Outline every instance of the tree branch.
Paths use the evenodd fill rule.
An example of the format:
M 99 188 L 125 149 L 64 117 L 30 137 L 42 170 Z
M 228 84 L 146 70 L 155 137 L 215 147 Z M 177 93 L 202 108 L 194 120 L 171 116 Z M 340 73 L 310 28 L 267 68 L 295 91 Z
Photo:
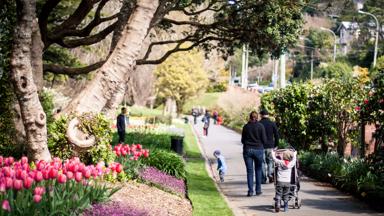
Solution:
M 117 26 L 117 22 L 114 23 L 103 30 L 94 35 L 91 35 L 91 36 L 78 39 L 68 40 L 62 41 L 58 41 L 57 43 L 62 46 L 68 48 L 73 48 L 84 45 L 91 45 L 100 42 L 100 41 L 105 39 L 110 33 L 114 31 L 115 27 Z
M 223 38 L 213 37 L 215 36 L 211 36 L 207 37 L 197 41 L 191 45 L 187 47 L 181 47 L 181 45 L 185 42 L 179 43 L 177 44 L 175 48 L 172 49 L 167 51 L 163 56 L 155 60 L 151 60 L 141 59 L 136 61 L 137 66 L 138 65 L 147 64 L 159 64 L 163 62 L 173 53 L 181 51 L 188 51 L 198 46 L 203 43 L 208 41 L 219 40 L 225 40 L 230 41 L 228 40 Z M 186 40 L 189 41 L 191 40 Z
M 101 67 L 106 61 L 104 60 L 85 67 L 77 68 L 66 67 L 64 66 L 52 64 L 45 64 L 43 65 L 43 69 L 44 73 L 49 72 L 56 74 L 74 75 L 85 74 L 86 74 L 95 70 Z
M 39 24 L 40 32 L 42 39 L 43 43 L 45 44 L 47 40 L 47 31 L 48 18 L 50 14 L 53 10 L 58 4 L 62 0 L 48 0 L 43 6 L 40 14 L 39 15 L 38 20 Z
M 65 33 L 66 32 L 71 29 L 75 29 L 83 20 L 87 15 L 93 8 L 94 4 L 95 4 L 101 0 L 82 0 L 78 7 L 72 15 L 60 25 L 55 28 L 50 36 L 53 40 L 56 40 L 62 38 Z

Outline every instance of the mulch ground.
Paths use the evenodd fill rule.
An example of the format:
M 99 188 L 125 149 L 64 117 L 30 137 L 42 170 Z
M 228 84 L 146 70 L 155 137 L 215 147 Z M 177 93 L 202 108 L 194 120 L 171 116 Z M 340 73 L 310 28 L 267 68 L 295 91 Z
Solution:
M 163 191 L 158 188 L 135 182 L 129 182 L 116 185 L 123 187 L 111 197 L 111 201 L 117 202 L 121 202 L 123 204 L 128 205 L 137 209 L 145 210 L 149 215 L 158 216 L 172 215 L 177 216 L 188 216 L 192 215 L 192 206 L 189 200 L 186 198 Z

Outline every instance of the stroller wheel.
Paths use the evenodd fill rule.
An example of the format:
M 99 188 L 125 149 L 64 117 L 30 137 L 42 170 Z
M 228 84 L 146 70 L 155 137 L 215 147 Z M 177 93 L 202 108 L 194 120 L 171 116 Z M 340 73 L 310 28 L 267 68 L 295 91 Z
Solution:
M 297 198 L 295 200 L 295 208 L 296 206 L 299 210 L 301 206 L 301 199 Z

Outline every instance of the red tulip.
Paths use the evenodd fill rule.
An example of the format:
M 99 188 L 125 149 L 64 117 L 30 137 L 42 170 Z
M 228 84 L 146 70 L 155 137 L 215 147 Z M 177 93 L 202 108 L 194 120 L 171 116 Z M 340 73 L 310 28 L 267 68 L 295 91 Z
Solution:
M 368 99 L 364 99 L 364 104 L 368 104 L 369 103 Z
M 149 157 L 149 151 L 146 150 L 143 154 L 144 157 L 147 158 Z
M 116 163 L 116 168 L 115 169 L 117 173 L 119 173 L 123 170 L 123 166 L 122 165 L 118 163 L 117 165 Z
M 0 167 L 2 167 L 4 159 L 3 156 L 0 156 Z
M 24 188 L 28 189 L 32 186 L 33 182 L 33 179 L 30 177 L 26 177 L 24 180 Z
M 11 209 L 11 208 L 8 200 L 3 200 L 2 205 L 2 209 L 6 211 L 9 211 L 10 213 Z
M 21 190 L 23 188 L 23 184 L 22 180 L 17 179 L 13 181 L 13 188 L 17 190 Z
M 36 163 L 37 170 L 41 170 L 40 171 L 44 170 L 46 164 L 45 161 L 39 160 L 41 161 L 38 161 L 37 165 Z
M 45 188 L 43 187 L 36 187 L 33 192 L 34 195 L 41 195 L 45 193 Z
M 57 178 L 57 181 L 61 184 L 65 183 L 67 180 L 67 176 L 63 174 L 59 174 Z
M 356 106 L 355 109 L 356 111 L 360 111 L 362 109 L 358 106 Z
M 24 156 L 21 158 L 21 164 L 27 164 L 28 162 L 28 158 Z
M 14 162 L 14 158 L 12 157 L 8 157 L 9 161 L 9 165 L 12 165 Z
M 35 195 L 33 196 L 33 200 L 35 203 L 39 203 L 41 201 L 42 197 L 41 195 Z
M 54 179 L 57 177 L 58 171 L 56 169 L 52 168 L 49 170 L 49 178 Z
M 49 179 L 49 171 L 47 170 L 42 170 L 42 174 L 44 179 L 47 180 Z
M 82 173 L 80 172 L 76 172 L 75 175 L 75 179 L 78 183 L 79 182 L 82 180 Z
M 137 144 L 136 146 L 138 150 L 141 150 L 142 148 L 141 144 Z

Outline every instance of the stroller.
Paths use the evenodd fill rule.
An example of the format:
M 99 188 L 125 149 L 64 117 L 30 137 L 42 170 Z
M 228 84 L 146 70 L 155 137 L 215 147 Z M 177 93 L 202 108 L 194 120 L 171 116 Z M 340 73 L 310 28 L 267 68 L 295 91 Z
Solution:
M 295 208 L 299 209 L 301 206 L 301 200 L 299 197 L 298 193 L 300 189 L 300 181 L 298 173 L 299 162 L 296 159 L 296 164 L 292 167 L 291 178 L 290 187 L 288 197 L 288 206 L 290 206 L 295 209 Z M 282 159 L 282 156 L 283 152 L 288 151 L 293 155 L 296 150 L 292 147 L 285 149 L 278 149 L 276 152 L 276 157 L 280 156 Z M 276 189 L 277 180 L 277 176 L 278 168 L 275 163 L 274 174 L 274 183 Z M 280 206 L 284 205 L 283 201 L 281 200 Z M 273 202 L 273 209 L 275 206 L 275 202 Z

